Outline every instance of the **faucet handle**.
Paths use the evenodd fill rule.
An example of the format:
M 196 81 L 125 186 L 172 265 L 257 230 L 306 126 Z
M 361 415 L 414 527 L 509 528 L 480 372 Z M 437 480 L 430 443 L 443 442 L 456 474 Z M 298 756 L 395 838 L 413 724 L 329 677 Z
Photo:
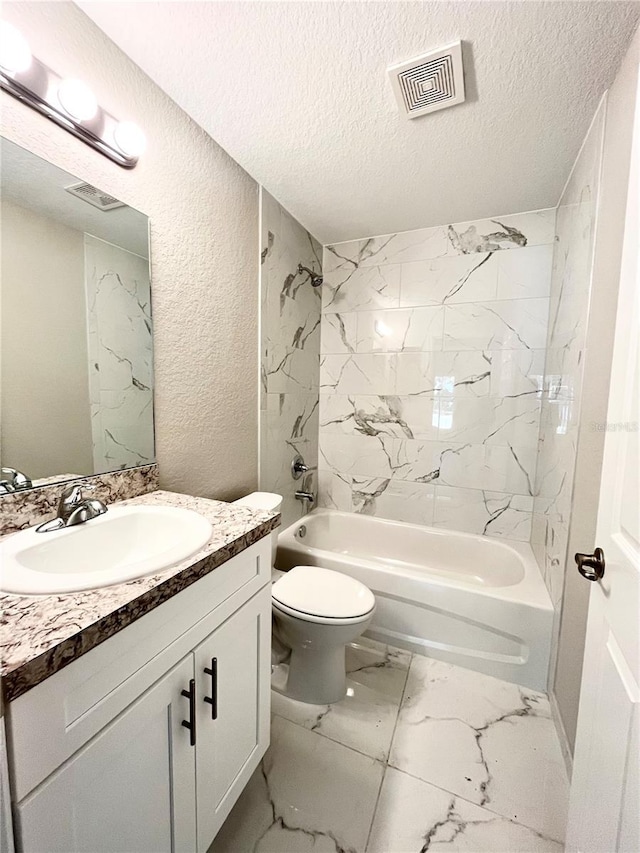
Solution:
M 2 467 L 1 471 L 2 477 L 2 483 L 10 487 L 9 491 L 16 491 L 32 488 L 32 482 L 28 475 L 12 467 Z M 3 479 L 6 477 L 10 479 Z
M 309 471 L 309 467 L 305 463 L 303 457 L 298 453 L 293 459 L 291 465 L 291 475 L 294 480 L 298 480 L 305 473 Z
M 89 483 L 71 483 L 63 489 L 58 505 L 58 517 L 62 518 L 66 520 L 72 512 L 83 499 L 83 491 L 95 491 L 95 486 Z
M 72 482 L 63 489 L 62 496 L 64 498 L 68 498 L 77 493 L 81 495 L 83 491 L 94 491 L 96 487 L 89 483 L 76 483 Z

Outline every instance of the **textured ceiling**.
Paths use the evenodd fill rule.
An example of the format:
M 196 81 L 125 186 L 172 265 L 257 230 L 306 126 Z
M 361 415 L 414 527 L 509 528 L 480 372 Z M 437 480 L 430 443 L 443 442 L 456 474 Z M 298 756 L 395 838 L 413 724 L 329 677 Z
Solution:
M 79 6 L 168 94 L 323 243 L 364 236 L 555 206 L 601 95 L 610 84 L 640 16 L 640 4 L 621 2 L 502 2 L 244 2 L 79 2 Z M 387 66 L 458 39 L 464 40 L 467 103 L 410 121 L 398 113 L 386 72 Z

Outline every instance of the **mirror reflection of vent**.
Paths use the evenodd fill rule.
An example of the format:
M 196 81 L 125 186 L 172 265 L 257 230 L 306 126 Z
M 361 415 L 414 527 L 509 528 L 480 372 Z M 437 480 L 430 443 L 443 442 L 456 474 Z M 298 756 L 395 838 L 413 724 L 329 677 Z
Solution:
M 459 40 L 443 48 L 390 67 L 388 71 L 399 107 L 410 119 L 463 102 L 465 98 L 461 44 Z
M 124 203 L 107 193 L 86 182 L 81 182 L 65 187 L 66 191 L 75 196 L 85 201 L 95 207 L 103 211 L 108 211 L 127 206 Z

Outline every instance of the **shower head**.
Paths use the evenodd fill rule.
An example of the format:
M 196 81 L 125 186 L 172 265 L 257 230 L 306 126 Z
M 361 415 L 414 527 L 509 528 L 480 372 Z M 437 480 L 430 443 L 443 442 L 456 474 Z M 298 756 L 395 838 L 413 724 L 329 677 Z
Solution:
M 298 274 L 305 272 L 309 275 L 310 281 L 313 287 L 320 287 L 323 283 L 323 276 L 316 273 L 299 263 L 298 268 Z

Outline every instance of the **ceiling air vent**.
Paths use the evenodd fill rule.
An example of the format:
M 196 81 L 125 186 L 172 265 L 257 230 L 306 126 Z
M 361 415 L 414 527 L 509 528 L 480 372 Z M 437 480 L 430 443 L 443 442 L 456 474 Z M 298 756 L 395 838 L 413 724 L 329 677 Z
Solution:
M 65 187 L 66 191 L 75 196 L 87 202 L 102 211 L 107 211 L 127 206 L 124 203 L 112 196 L 98 189 L 94 186 L 86 182 L 82 182 Z
M 399 107 L 410 119 L 463 102 L 465 98 L 461 43 L 457 41 L 443 48 L 390 67 L 388 71 Z

